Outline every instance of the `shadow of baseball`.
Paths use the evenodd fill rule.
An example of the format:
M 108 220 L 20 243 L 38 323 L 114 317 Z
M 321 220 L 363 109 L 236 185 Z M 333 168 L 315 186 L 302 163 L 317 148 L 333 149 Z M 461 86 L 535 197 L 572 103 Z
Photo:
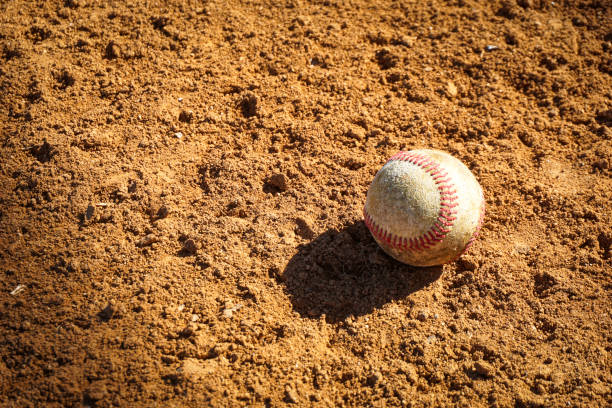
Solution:
M 371 236 L 362 220 L 346 226 L 340 230 L 330 229 L 307 244 L 300 246 L 297 254 L 290 260 L 281 277 L 295 309 L 302 317 L 319 318 L 324 315 L 327 322 L 339 322 L 350 316 L 357 316 L 367 314 L 393 300 L 400 300 L 436 281 L 442 273 L 442 267 L 419 268 L 406 265 L 394 260 L 382 251 Z

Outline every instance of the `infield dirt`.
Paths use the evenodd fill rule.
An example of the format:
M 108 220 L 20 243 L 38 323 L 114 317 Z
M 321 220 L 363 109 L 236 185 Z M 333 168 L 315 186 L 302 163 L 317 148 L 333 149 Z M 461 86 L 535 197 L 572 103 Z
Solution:
M 591 407 L 612 405 L 612 225 L 612 7 L 609 1 L 307 1 L 1 1 L 0 18 L 0 407 L 128 406 L 161 407 L 398 406 Z M 367 231 L 361 216 L 367 189 L 377 170 L 397 151 L 431 147 L 447 151 L 466 163 L 483 186 L 488 210 L 479 239 L 460 261 L 437 268 L 406 267 L 385 255 Z

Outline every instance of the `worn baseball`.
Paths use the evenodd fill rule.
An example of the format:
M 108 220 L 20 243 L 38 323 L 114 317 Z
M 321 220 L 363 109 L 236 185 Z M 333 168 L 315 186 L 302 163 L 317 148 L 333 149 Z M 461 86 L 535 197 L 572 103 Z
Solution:
M 365 223 L 377 242 L 386 253 L 401 262 L 416 266 L 431 266 L 444 264 L 455 260 L 469 248 L 478 235 L 485 211 L 485 203 L 482 189 L 475 177 L 463 163 L 447 153 L 436 150 L 412 150 L 398 152 L 379 170 L 369 188 L 364 209 Z

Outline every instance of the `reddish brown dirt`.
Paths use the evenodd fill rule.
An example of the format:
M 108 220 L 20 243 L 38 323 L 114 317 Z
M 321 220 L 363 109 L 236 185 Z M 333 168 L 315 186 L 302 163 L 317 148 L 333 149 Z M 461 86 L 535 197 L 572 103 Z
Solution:
M 0 13 L 0 407 L 122 406 L 405 406 L 590 407 L 611 405 L 612 190 L 612 5 L 607 1 L 376 1 L 117 1 L 67 0 L 63 1 L 1 1 Z M 379 249 L 363 224 L 361 211 L 372 176 L 395 151 L 414 148 L 437 148 L 454 154 L 470 167 L 484 187 L 488 210 L 480 239 L 460 262 L 423 270 L 398 264 Z

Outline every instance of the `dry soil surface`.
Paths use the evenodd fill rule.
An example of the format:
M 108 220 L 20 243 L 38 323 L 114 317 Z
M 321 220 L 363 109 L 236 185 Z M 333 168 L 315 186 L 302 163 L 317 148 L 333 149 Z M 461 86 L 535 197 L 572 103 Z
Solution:
M 151 407 L 407 406 L 590 407 L 612 405 L 612 225 L 612 5 L 608 0 L 576 1 L 339 1 L 335 0 L 223 1 L 9 1 L 0 3 L 0 407 L 138 406 Z M 469 166 L 485 190 L 487 213 L 479 240 L 460 261 L 437 268 L 414 268 L 396 262 L 381 251 L 362 222 L 366 191 L 376 171 L 397 151 L 431 147 L 450 152 Z

